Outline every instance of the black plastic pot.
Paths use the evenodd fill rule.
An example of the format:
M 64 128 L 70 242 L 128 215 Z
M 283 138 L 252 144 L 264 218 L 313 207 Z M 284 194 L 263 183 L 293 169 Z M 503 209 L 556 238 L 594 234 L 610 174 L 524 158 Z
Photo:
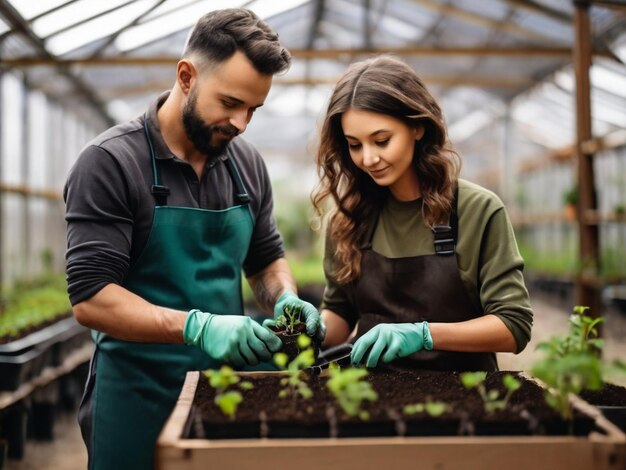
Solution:
M 21 402 L 3 410 L 0 421 L 3 432 L 2 438 L 7 441 L 7 457 L 13 459 L 20 459 L 24 457 L 25 445 L 27 437 L 27 409 L 25 403 Z
M 7 460 L 7 454 L 8 444 L 6 440 L 2 439 L 0 439 L 0 470 L 4 468 L 5 463 Z
M 22 353 L 27 350 L 36 346 L 44 346 L 52 342 L 56 342 L 57 337 L 66 333 L 70 329 L 76 326 L 84 327 L 80 326 L 72 316 L 61 320 L 21 338 L 4 344 L 0 344 L 0 355 L 17 355 Z
M 623 431 L 626 431 L 626 406 L 598 406 L 598 407 L 606 418 L 618 427 Z
M 23 383 L 37 376 L 46 365 L 48 352 L 45 348 L 33 348 L 25 351 L 18 355 L 0 355 L 0 391 L 9 391 L 16 390 Z
M 37 376 L 46 366 L 57 366 L 61 364 L 69 353 L 89 340 L 89 330 L 76 322 L 73 317 L 69 317 L 20 339 L 12 342 L 0 345 L 0 390 L 15 390 L 25 381 Z

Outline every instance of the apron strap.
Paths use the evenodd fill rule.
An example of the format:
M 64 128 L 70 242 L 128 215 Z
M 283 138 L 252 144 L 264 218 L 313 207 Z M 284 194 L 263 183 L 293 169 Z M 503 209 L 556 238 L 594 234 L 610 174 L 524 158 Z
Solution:
M 144 116 L 144 131 L 149 148 L 151 158 L 153 173 L 153 181 L 154 183 L 151 187 L 151 192 L 156 202 L 157 206 L 167 206 L 167 198 L 170 193 L 170 188 L 160 183 L 159 173 L 156 162 L 156 157 L 152 141 L 148 129 L 147 116 Z
M 149 133 L 147 116 L 144 116 L 144 131 L 148 145 L 151 158 L 153 173 L 153 185 L 151 185 L 151 192 L 156 202 L 157 206 L 167 206 L 167 198 L 170 194 L 170 190 L 168 186 L 161 184 L 160 179 L 160 173 L 157 164 L 156 156 L 152 140 Z M 246 189 L 236 164 L 232 158 L 229 157 L 225 159 L 230 176 L 236 188 L 236 197 L 241 205 L 248 204 L 251 199 Z
M 237 166 L 235 162 L 232 158 L 228 157 L 225 161 L 227 165 L 231 178 L 234 183 L 236 187 L 237 193 L 237 197 L 241 205 L 248 204 L 251 199 L 247 192 Z
M 455 255 L 456 244 L 458 237 L 458 215 L 457 211 L 458 205 L 458 185 L 455 189 L 452 204 L 452 208 L 449 221 L 449 225 L 434 225 L 432 229 L 434 236 L 434 242 L 435 254 L 441 256 Z

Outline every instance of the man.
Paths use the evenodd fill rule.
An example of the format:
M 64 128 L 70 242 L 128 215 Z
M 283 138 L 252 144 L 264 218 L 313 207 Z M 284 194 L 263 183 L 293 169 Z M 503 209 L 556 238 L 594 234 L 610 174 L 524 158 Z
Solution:
M 67 263 L 68 289 L 77 321 L 93 329 L 96 348 L 78 419 L 88 449 L 90 468 L 127 469 L 153 468 L 154 443 L 176 400 L 187 371 L 217 367 L 224 362 L 240 367 L 267 362 L 282 344 L 272 332 L 242 314 L 241 273 L 243 269 L 261 307 L 279 316 L 284 307 L 302 306 L 308 333 L 322 338 L 326 330 L 315 307 L 297 298 L 295 283 L 286 262 L 282 242 L 274 221 L 272 195 L 265 165 L 253 147 L 240 138 L 255 110 L 264 104 L 274 74 L 288 69 L 291 55 L 278 43 L 278 36 L 252 12 L 240 8 L 209 12 L 194 26 L 176 70 L 176 81 L 171 91 L 160 96 L 142 117 L 104 132 L 84 148 L 69 175 L 64 194 L 67 206 L 68 240 Z

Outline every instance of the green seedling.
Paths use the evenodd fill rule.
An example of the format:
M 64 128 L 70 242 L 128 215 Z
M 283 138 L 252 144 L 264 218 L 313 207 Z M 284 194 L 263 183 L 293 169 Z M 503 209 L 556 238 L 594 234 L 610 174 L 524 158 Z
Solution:
M 378 398 L 378 394 L 372 387 L 370 383 L 363 380 L 368 374 L 367 370 L 363 368 L 339 368 L 337 364 L 331 363 L 329 369 L 330 377 L 326 384 L 327 387 L 333 395 L 344 412 L 349 416 L 357 416 L 362 420 L 369 420 L 369 413 L 361 408 L 363 401 L 376 401 Z
M 48 273 L 35 279 L 16 281 L 12 288 L 7 291 L 4 299 L 3 310 L 0 314 L 0 338 L 4 337 L 8 340 L 21 334 L 26 331 L 55 320 L 68 314 L 72 310 L 67 293 L 67 286 L 64 274 Z
M 280 382 L 282 387 L 278 394 L 279 398 L 291 398 L 295 401 L 298 395 L 305 399 L 310 399 L 313 395 L 313 393 L 306 383 L 306 375 L 303 369 L 312 366 L 315 362 L 314 352 L 311 347 L 311 339 L 302 333 L 297 340 L 299 348 L 301 352 L 290 362 L 288 362 L 288 356 L 284 353 L 276 353 L 274 356 L 274 361 L 278 367 L 287 372 L 287 377 L 282 378 Z
M 432 417 L 438 417 L 450 409 L 449 405 L 443 402 L 435 401 L 427 401 L 424 403 L 418 403 L 406 405 L 403 409 L 403 413 L 407 415 L 411 415 L 425 413 Z
M 560 413 L 563 419 L 571 420 L 573 416 L 571 405 L 569 401 L 569 394 L 579 394 L 583 389 L 596 390 L 602 388 L 602 364 L 597 355 L 587 351 L 574 351 L 564 356 L 547 356 L 543 359 L 534 363 L 531 369 L 532 374 L 539 379 L 548 387 L 545 392 L 546 403 Z
M 546 401 L 549 405 L 559 412 L 564 419 L 571 420 L 573 416 L 568 394 L 578 394 L 583 390 L 597 390 L 601 388 L 604 382 L 603 376 L 610 371 L 625 372 L 624 364 L 618 360 L 608 364 L 603 362 L 600 357 L 604 343 L 598 337 L 597 326 L 604 320 L 600 318 L 592 318 L 586 314 L 588 307 L 580 306 L 575 306 L 569 320 L 569 327 L 567 335 L 554 337 L 548 341 L 539 344 L 537 348 L 544 353 L 544 358 L 534 363 L 531 369 L 532 374 L 543 382 L 548 387 L 545 393 Z
M 283 314 L 276 318 L 275 326 L 280 329 L 285 329 L 288 334 L 294 334 L 296 331 L 296 326 L 302 323 L 300 316 L 302 308 L 299 305 L 292 308 L 286 305 L 283 309 Z
M 484 404 L 485 411 L 490 414 L 498 410 L 504 410 L 510 397 L 521 385 L 520 381 L 509 374 L 505 374 L 502 380 L 504 385 L 507 390 L 502 399 L 497 389 L 487 390 L 484 383 L 487 372 L 466 372 L 459 375 L 461 382 L 465 388 L 470 389 L 476 388 L 482 399 Z
M 243 400 L 242 394 L 237 390 L 231 388 L 236 387 L 242 390 L 249 390 L 253 388 L 253 383 L 246 381 L 242 381 L 232 368 L 223 364 L 219 370 L 208 370 L 203 373 L 208 378 L 210 386 L 216 390 L 214 401 L 221 411 L 232 420 L 235 418 L 237 409 Z

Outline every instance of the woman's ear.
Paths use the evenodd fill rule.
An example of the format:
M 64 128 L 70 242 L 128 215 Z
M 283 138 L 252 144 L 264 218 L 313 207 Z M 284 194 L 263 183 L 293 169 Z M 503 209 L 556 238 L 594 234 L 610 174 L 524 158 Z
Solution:
M 415 140 L 417 141 L 421 140 L 424 135 L 425 131 L 425 128 L 422 124 L 415 129 Z
M 180 88 L 185 94 L 188 94 L 193 85 L 193 81 L 197 79 L 197 72 L 195 67 L 188 59 L 183 59 L 178 62 L 177 67 L 177 81 Z

